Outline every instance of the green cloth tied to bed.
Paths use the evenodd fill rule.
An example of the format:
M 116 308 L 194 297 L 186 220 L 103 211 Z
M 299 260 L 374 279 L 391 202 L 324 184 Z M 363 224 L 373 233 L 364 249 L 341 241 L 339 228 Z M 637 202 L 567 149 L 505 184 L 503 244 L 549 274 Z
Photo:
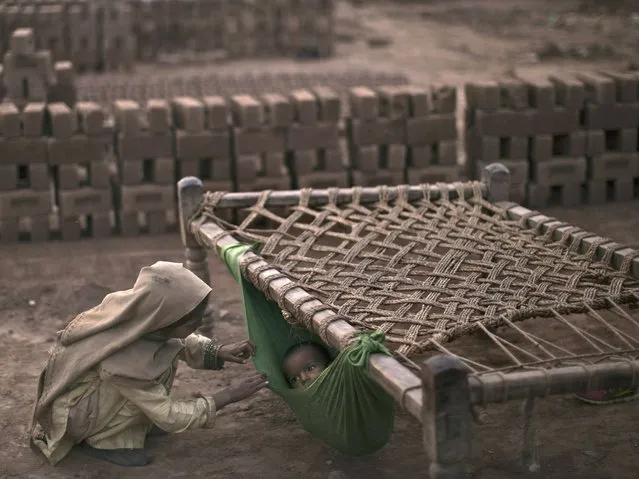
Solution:
M 367 369 L 369 354 L 374 353 L 390 354 L 384 343 L 384 332 L 360 332 L 353 344 L 338 354 L 326 347 L 317 336 L 303 328 L 292 325 L 285 319 L 278 305 L 268 299 L 248 281 L 243 278 L 240 269 L 240 259 L 245 252 L 252 249 L 251 245 L 235 244 L 221 248 L 220 255 L 241 288 L 248 336 L 256 344 L 256 353 L 253 359 L 254 367 L 268 376 L 271 390 L 280 395 L 306 430 L 344 455 L 357 456 L 373 453 L 387 444 L 392 432 L 394 420 L 394 401 L 370 376 Z M 291 389 L 282 370 L 282 364 L 286 351 L 292 346 L 307 341 L 311 341 L 324 346 L 334 359 L 314 382 L 305 388 Z

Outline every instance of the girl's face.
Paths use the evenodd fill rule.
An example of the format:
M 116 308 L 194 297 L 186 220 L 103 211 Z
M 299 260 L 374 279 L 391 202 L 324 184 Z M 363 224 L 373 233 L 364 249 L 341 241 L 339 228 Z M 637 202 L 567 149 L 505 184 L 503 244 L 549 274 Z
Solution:
M 315 345 L 303 345 L 285 359 L 283 365 L 283 370 L 288 382 L 293 389 L 301 388 L 311 384 L 326 368 L 328 364 L 324 354 Z

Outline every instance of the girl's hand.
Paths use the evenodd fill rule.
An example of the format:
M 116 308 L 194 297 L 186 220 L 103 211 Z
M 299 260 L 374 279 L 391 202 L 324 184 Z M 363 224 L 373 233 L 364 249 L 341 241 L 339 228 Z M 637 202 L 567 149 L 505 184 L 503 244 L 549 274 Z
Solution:
M 246 364 L 248 358 L 255 354 L 255 344 L 249 340 L 245 340 L 240 342 L 220 346 L 220 347 L 217 353 L 218 358 L 226 362 L 230 362 L 242 364 Z

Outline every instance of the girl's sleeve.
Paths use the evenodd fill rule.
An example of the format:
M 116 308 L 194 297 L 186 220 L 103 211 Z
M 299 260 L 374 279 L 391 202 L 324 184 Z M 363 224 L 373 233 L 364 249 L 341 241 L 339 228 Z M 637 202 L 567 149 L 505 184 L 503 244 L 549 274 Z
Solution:
M 188 366 L 194 369 L 214 370 L 218 370 L 222 369 L 225 362 L 217 357 L 217 353 L 220 345 L 214 340 L 198 334 L 190 334 L 184 341 L 184 349 L 180 357 Z

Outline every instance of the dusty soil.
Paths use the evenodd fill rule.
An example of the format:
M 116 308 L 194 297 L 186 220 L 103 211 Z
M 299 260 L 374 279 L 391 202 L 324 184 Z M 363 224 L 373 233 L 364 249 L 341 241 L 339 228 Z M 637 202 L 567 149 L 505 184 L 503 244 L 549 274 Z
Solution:
M 141 267 L 160 259 L 181 261 L 182 254 L 177 236 L 130 240 L 88 241 L 75 244 L 21 245 L 0 247 L 0 359 L 1 363 L 0 420 L 4 441 L 0 454 L 0 478 L 134 478 L 154 475 L 158 477 L 325 478 L 337 470 L 352 478 L 426 477 L 427 465 L 417 422 L 399 411 L 394 436 L 387 448 L 365 459 L 349 460 L 338 455 L 303 431 L 277 397 L 263 391 L 247 402 L 227 408 L 220 415 L 215 429 L 150 440 L 149 445 L 155 456 L 155 463 L 144 470 L 124 470 L 89 460 L 73 452 L 58 468 L 51 468 L 27 446 L 25 435 L 37 377 L 54 335 L 72 315 L 99 302 L 107 290 L 129 288 Z M 487 76 L 512 68 L 545 71 L 561 68 L 587 69 L 629 65 L 637 56 L 635 15 L 580 13 L 574 2 L 487 0 L 399 6 L 382 3 L 356 8 L 345 5 L 339 11 L 344 34 L 338 57 L 311 68 L 333 65 L 340 68 L 372 67 L 405 74 L 415 81 L 462 81 L 470 77 Z M 540 409 L 542 471 L 536 477 L 556 479 L 572 477 L 634 479 L 639 458 L 638 408 L 633 404 L 596 408 L 579 405 L 570 397 L 544 401 Z M 519 403 L 490 407 L 487 424 L 476 428 L 473 457 L 474 477 L 485 479 L 527 477 L 516 464 L 522 436 Z M 637 203 L 593 209 L 555 210 L 548 213 L 638 248 Z M 210 261 L 218 307 L 228 312 L 217 328 L 217 336 L 229 342 L 244 337 L 238 288 L 218 261 Z M 231 366 L 222 372 L 179 371 L 175 394 L 185 396 L 196 391 L 214 390 L 251 371 L 247 367 Z M 248 71 L 252 68 L 283 68 L 285 62 L 245 63 L 220 67 L 229 71 Z M 369 48 L 366 38 L 389 39 L 388 47 Z M 288 63 L 292 70 L 301 67 Z

